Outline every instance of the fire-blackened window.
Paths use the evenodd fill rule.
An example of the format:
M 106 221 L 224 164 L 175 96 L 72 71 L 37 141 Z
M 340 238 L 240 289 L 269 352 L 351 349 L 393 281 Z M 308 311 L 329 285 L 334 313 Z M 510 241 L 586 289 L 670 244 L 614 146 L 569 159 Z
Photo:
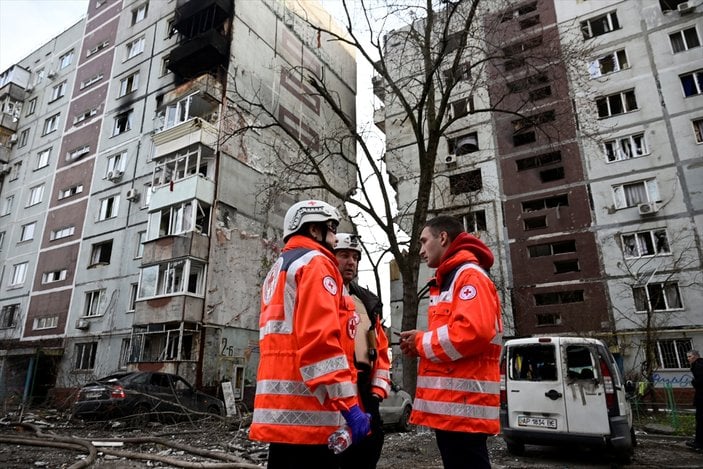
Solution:
M 480 169 L 449 176 L 450 192 L 453 195 L 475 191 L 482 189 L 482 178 Z

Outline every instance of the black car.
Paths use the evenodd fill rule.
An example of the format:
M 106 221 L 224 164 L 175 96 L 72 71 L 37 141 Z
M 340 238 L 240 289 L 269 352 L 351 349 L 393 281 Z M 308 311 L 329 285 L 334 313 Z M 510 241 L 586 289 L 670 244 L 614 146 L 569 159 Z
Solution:
M 214 397 L 195 390 L 188 382 L 178 375 L 158 372 L 120 372 L 108 376 L 88 384 L 81 389 L 73 408 L 72 416 L 79 419 L 90 420 L 106 420 L 128 418 L 133 425 L 140 426 L 155 417 L 177 419 L 192 418 L 205 413 L 224 416 L 224 402 Z

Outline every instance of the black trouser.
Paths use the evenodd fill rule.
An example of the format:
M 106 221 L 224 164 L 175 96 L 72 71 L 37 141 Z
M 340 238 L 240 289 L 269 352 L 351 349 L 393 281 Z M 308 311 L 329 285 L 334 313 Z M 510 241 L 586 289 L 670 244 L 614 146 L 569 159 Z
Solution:
M 267 469 L 339 469 L 339 463 L 331 450 L 325 445 L 299 445 L 276 443 L 269 444 L 268 462 Z
M 358 371 L 357 382 L 359 393 L 365 412 L 371 414 L 371 434 L 360 442 L 353 445 L 339 455 L 340 465 L 341 469 L 375 469 L 381 454 L 382 447 L 384 442 L 384 434 L 379 409 L 379 401 L 372 397 L 371 388 L 371 379 L 370 370 L 364 368 L 363 365 L 357 365 L 360 370 Z
M 487 447 L 487 435 L 479 433 L 471 433 L 455 432 L 440 430 L 435 430 L 437 444 L 443 461 L 444 469 L 491 469 Z
M 699 397 L 698 398 L 698 394 L 701 394 L 701 391 L 697 391 L 696 397 L 694 401 L 695 409 L 695 425 L 696 431 L 694 440 L 698 446 L 703 446 L 703 396 Z

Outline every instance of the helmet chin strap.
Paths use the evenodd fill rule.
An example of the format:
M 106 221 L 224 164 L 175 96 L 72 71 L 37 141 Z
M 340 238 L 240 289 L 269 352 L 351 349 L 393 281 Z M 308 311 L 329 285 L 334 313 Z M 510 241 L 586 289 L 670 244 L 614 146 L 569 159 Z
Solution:
M 312 239 L 322 246 L 331 251 L 334 252 L 334 246 L 329 244 L 326 240 L 329 229 L 326 223 L 315 223 L 318 227 L 322 235 L 321 238 L 323 239 L 317 239 L 308 229 L 306 233 L 303 234 Z

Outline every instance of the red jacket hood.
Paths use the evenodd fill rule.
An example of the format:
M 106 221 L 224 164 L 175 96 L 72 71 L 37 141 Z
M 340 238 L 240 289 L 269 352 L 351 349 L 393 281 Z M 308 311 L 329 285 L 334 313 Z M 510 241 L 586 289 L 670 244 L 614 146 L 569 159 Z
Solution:
M 437 283 L 441 282 L 441 277 L 450 272 L 460 264 L 467 262 L 472 262 L 477 264 L 486 271 L 490 269 L 494 262 L 494 256 L 490 249 L 480 240 L 474 236 L 462 231 L 452 242 L 442 258 L 436 272 Z

